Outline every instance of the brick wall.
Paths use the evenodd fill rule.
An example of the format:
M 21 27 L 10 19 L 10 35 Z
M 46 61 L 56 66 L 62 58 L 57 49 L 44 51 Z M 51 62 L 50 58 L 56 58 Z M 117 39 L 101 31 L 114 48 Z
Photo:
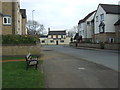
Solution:
M 22 34 L 24 35 L 28 34 L 26 32 L 26 18 L 23 18 L 22 21 Z
M 17 2 L 2 2 L 2 11 L 3 15 L 7 15 L 11 16 L 11 23 L 12 21 L 11 25 L 3 25 L 2 23 L 2 33 L 3 35 L 10 34 L 16 34 L 19 32 L 17 32 L 19 28 L 18 25 L 19 22 L 18 22 L 20 15 L 19 17 L 19 12 L 18 12 L 20 7 L 19 6 Z
M 97 44 L 83 43 L 78 43 L 77 46 L 78 47 L 92 48 L 98 48 L 98 49 L 102 48 L 101 44 Z M 104 49 L 113 50 L 118 50 L 119 49 L 120 51 L 120 44 L 104 44 L 103 48 L 104 46 Z M 70 46 L 76 47 L 76 43 L 70 43 Z
M 115 33 L 114 33 L 108 32 L 110 33 L 97 34 L 94 35 L 95 39 L 96 42 L 98 40 L 100 42 L 108 42 L 108 39 L 111 38 L 115 38 Z
M 21 45 L 17 46 L 7 46 L 9 45 L 5 46 L 2 46 L 2 54 L 3 56 L 10 55 L 26 55 L 30 52 L 32 54 L 36 55 L 40 55 L 41 51 L 41 48 L 39 44 L 37 45 L 28 45 L 24 46 L 26 45 L 23 45 L 19 46 Z
M 107 49 L 114 50 L 118 50 L 119 49 L 120 51 L 120 44 L 105 44 L 104 48 Z
M 12 2 L 2 2 L 2 11 L 3 15 L 10 15 L 13 19 L 12 14 Z M 13 29 L 12 25 L 6 26 L 3 25 L 2 28 L 2 34 L 12 34 L 12 27 Z

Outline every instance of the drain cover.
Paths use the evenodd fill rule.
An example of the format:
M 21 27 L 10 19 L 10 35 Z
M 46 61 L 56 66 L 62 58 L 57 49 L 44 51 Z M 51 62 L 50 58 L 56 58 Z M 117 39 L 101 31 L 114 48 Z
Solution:
M 80 70 L 84 70 L 86 68 L 77 68 Z

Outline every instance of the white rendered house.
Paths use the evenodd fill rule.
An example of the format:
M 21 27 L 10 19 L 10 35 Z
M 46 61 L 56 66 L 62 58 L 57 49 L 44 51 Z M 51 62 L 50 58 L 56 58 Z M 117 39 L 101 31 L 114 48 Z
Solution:
M 99 43 L 101 42 L 114 43 L 115 41 L 115 28 L 114 24 L 118 21 L 118 17 L 120 14 L 120 12 L 118 8 L 120 8 L 120 6 L 118 5 L 104 4 L 99 4 L 95 15 L 94 18 L 94 30 L 95 30 L 94 32 L 95 42 Z
M 93 21 L 94 17 L 94 15 L 96 11 L 92 11 L 94 12 L 89 13 L 85 18 L 79 21 L 78 26 L 79 35 L 82 36 L 83 40 L 84 41 L 88 40 L 92 41 L 93 32 L 94 30 L 93 26 L 94 22 L 93 24 L 94 19 Z
M 70 43 L 70 39 L 72 38 L 68 37 L 67 38 L 66 31 L 66 30 L 52 31 L 51 32 L 49 27 L 48 35 L 46 36 L 41 36 L 40 39 L 41 44 L 43 45 L 47 44 L 45 45 L 62 45 L 69 44 Z

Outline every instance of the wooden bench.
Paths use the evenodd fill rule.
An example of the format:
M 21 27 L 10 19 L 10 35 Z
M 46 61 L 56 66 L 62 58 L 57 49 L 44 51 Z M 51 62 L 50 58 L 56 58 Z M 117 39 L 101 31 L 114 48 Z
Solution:
M 26 65 L 27 63 L 26 70 L 27 70 L 29 66 L 35 66 L 36 70 L 37 69 L 38 61 L 38 56 L 34 56 L 33 58 L 30 52 L 28 55 L 26 55 L 25 59 L 26 57 Z

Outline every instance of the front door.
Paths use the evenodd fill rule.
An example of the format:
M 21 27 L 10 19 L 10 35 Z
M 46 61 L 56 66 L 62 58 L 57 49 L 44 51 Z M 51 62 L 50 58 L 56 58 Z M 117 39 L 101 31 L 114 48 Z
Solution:
M 58 45 L 58 41 L 56 41 L 56 45 Z

